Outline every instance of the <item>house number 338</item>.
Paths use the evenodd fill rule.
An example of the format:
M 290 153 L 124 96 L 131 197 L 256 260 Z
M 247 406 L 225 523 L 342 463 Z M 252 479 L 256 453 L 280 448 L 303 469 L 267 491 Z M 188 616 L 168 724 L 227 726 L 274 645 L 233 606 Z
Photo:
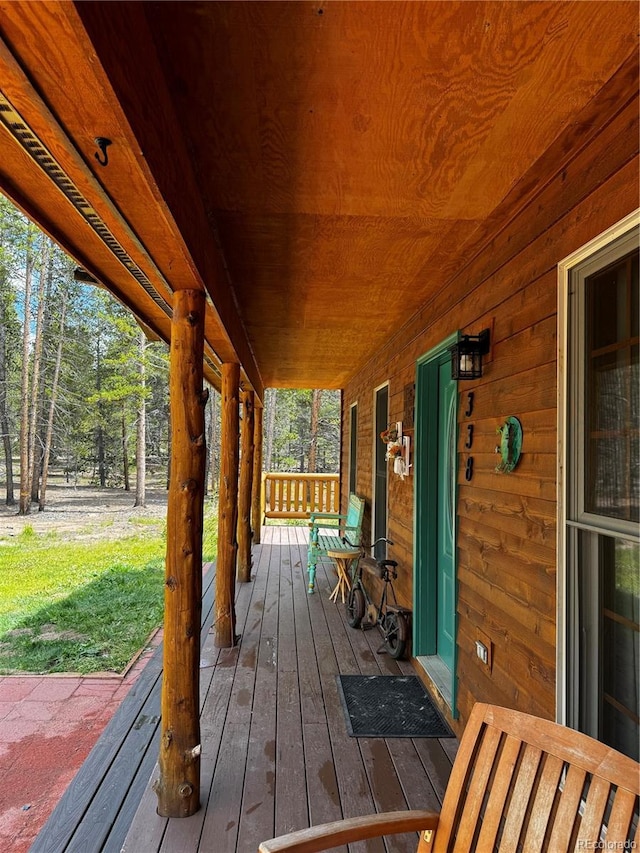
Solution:
M 471 481 L 473 474 L 473 467 L 474 461 L 472 456 L 469 456 L 466 461 L 465 478 L 467 482 Z M 474 405 L 474 392 L 469 392 L 467 399 L 468 403 L 465 413 L 466 418 L 472 416 Z M 471 449 L 473 442 L 473 435 L 474 429 L 473 424 L 467 424 L 467 439 L 464 446 L 468 449 Z

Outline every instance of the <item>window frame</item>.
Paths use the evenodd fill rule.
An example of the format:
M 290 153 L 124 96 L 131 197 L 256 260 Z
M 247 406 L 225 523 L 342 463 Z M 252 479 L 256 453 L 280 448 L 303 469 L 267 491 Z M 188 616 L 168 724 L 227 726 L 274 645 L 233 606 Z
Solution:
M 585 290 L 586 281 L 591 275 L 604 270 L 638 248 L 638 231 L 631 230 L 624 235 L 613 240 L 584 260 L 570 267 L 568 277 L 569 299 L 573 306 L 567 318 L 568 348 L 567 377 L 567 408 L 571 415 L 571 422 L 575 427 L 575 432 L 566 434 L 568 487 L 566 495 L 567 513 L 566 523 L 595 532 L 613 533 L 622 538 L 631 538 L 636 542 L 638 534 L 638 523 L 592 512 L 585 509 L 587 436 L 586 419 L 586 385 L 587 363 L 586 346 L 588 301 Z M 572 393 L 573 383 L 581 392 Z M 570 375 L 575 369 L 575 379 Z
M 600 268 L 606 265 L 605 258 L 612 260 L 625 254 L 637 245 L 640 226 L 640 207 L 560 262 L 557 268 L 558 319 L 557 382 L 558 395 L 557 406 L 558 467 L 556 607 L 556 720 L 566 725 L 574 725 L 575 721 L 571 718 L 571 697 L 578 695 L 577 668 L 572 672 L 569 666 L 569 629 L 577 624 L 579 602 L 574 594 L 576 561 L 569 562 L 570 548 L 574 554 L 580 530 L 611 535 L 637 542 L 637 524 L 575 511 L 580 490 L 573 474 L 576 466 L 571 464 L 570 454 L 576 445 L 570 446 L 569 424 L 582 422 L 579 410 L 584 404 L 570 398 L 570 370 L 576 353 L 569 353 L 569 347 L 578 345 L 569 325 L 572 320 L 570 308 L 572 279 L 576 267 L 591 268 L 592 260 Z M 576 380 L 584 382 L 584 374 Z
M 358 402 L 356 401 L 349 406 L 349 458 L 348 463 L 349 493 L 355 494 L 357 489 L 357 472 L 358 450 Z

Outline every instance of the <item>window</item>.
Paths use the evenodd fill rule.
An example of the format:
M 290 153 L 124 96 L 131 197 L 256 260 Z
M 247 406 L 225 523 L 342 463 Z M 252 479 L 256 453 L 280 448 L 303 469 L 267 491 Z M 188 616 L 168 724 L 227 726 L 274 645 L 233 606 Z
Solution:
M 585 277 L 584 290 L 586 333 L 584 366 L 585 382 L 584 512 L 606 518 L 622 519 L 639 523 L 638 483 L 639 471 L 638 401 L 639 397 L 638 342 L 638 255 L 634 251 L 601 271 Z
M 633 230 L 580 263 L 570 272 L 569 295 L 568 403 L 566 433 L 568 444 L 567 513 L 567 635 L 568 723 L 638 760 L 639 744 L 640 672 L 640 563 L 639 559 L 640 483 L 640 409 L 638 236 Z
M 350 423 L 349 446 L 349 494 L 356 494 L 357 484 L 357 441 L 358 419 L 357 402 L 350 407 Z

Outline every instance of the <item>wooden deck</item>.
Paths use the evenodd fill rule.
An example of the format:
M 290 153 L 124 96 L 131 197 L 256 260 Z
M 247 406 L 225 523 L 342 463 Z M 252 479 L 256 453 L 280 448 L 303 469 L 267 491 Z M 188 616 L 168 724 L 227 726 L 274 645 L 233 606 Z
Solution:
M 202 809 L 190 819 L 162 819 L 156 813 L 156 798 L 150 787 L 156 774 L 159 660 L 150 662 L 148 681 L 155 684 L 141 705 L 144 689 L 121 709 L 129 724 L 114 720 L 78 775 L 92 762 L 95 776 L 102 754 L 118 764 L 107 785 L 83 798 L 97 801 L 78 806 L 72 797 L 64 808 L 62 802 L 32 848 L 33 852 L 58 851 L 149 853 L 254 853 L 260 840 L 294 829 L 346 816 L 410 807 L 439 808 L 457 744 L 455 739 L 357 739 L 348 737 L 336 682 L 337 673 L 391 674 L 414 673 L 411 664 L 376 654 L 381 641 L 377 631 L 355 631 L 346 625 L 343 605 L 329 602 L 329 590 L 336 582 L 330 568 L 319 563 L 316 595 L 306 594 L 306 528 L 264 527 L 261 545 L 253 547 L 253 582 L 237 587 L 237 613 L 241 642 L 234 650 L 216 650 L 205 624 L 201 667 Z M 415 851 L 416 836 L 352 846 L 352 851 Z M 125 728 L 147 742 L 126 746 Z M 57 829 L 67 821 L 66 842 Z M 114 759 L 117 739 L 124 745 Z M 211 613 L 209 591 L 206 612 Z

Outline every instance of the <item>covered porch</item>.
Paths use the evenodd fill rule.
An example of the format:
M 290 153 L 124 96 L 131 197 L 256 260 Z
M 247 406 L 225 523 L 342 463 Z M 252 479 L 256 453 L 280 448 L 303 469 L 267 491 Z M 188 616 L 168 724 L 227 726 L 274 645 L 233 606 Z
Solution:
M 160 654 L 151 665 L 148 690 L 132 694 L 127 711 L 108 728 L 38 838 L 33 850 L 73 850 L 92 843 L 92 849 L 136 853 L 209 851 L 251 853 L 262 840 L 279 833 L 349 816 L 407 808 L 440 808 L 458 740 L 430 738 L 356 739 L 348 735 L 336 681 L 337 674 L 415 674 L 411 663 L 376 653 L 381 640 L 377 630 L 353 630 L 346 624 L 344 607 L 328 599 L 336 580 L 329 564 L 318 565 L 317 595 L 307 595 L 306 570 L 307 528 L 288 526 L 263 526 L 260 544 L 253 547 L 252 581 L 237 586 L 236 611 L 240 643 L 233 648 L 217 649 L 214 644 L 211 577 L 204 582 L 203 637 L 200 671 L 200 695 L 202 748 L 200 810 L 186 819 L 162 818 L 156 814 L 157 798 L 152 788 L 159 771 L 148 772 L 158 752 L 160 694 Z M 394 837 L 391 851 L 415 851 L 416 837 Z M 380 852 L 385 849 L 378 840 L 353 848 Z M 78 805 L 81 788 L 86 802 Z
M 580 696 L 572 694 L 564 621 L 577 603 L 565 597 L 568 567 L 563 529 L 564 446 L 557 415 L 565 411 L 566 351 L 556 346 L 566 321 L 558 297 L 559 264 L 626 234 L 637 220 L 637 4 L 603 3 L 68 3 L 0 3 L 0 188 L 69 252 L 90 278 L 113 292 L 153 335 L 171 343 L 172 467 L 169 501 L 159 810 L 185 820 L 156 818 L 156 797 L 148 788 L 126 844 L 127 851 L 254 849 L 260 839 L 293 826 L 379 809 L 434 805 L 448 773 L 450 743 L 357 741 L 347 737 L 334 683 L 337 672 L 378 671 L 391 665 L 376 655 L 377 637 L 346 629 L 341 610 L 325 594 L 305 596 L 305 542 L 260 543 L 259 501 L 264 393 L 271 387 L 342 389 L 340 504 L 358 491 L 372 507 L 372 538 L 388 532 L 409 583 L 399 592 L 407 605 L 432 551 L 417 545 L 421 519 L 435 507 L 446 507 L 453 556 L 413 609 L 428 629 L 413 653 L 445 661 L 451 688 L 450 721 L 462 733 L 476 701 L 488 700 L 578 725 Z M 390 479 L 380 436 L 392 423 L 411 424 L 433 402 L 419 388 L 436 384 L 417 370 L 425 357 L 449 377 L 447 342 L 487 330 L 492 343 L 485 373 L 428 408 L 438 414 L 437 443 L 429 420 L 415 421 L 414 460 L 449 459 L 425 494 L 415 497 L 412 480 Z M 205 452 L 203 377 L 221 394 L 220 506 L 213 632 L 199 657 L 202 489 Z M 516 476 L 498 479 L 495 450 L 496 426 L 517 415 L 525 426 L 527 456 Z M 433 593 L 440 580 L 451 590 L 445 611 Z M 637 354 L 637 333 L 623 343 Z

